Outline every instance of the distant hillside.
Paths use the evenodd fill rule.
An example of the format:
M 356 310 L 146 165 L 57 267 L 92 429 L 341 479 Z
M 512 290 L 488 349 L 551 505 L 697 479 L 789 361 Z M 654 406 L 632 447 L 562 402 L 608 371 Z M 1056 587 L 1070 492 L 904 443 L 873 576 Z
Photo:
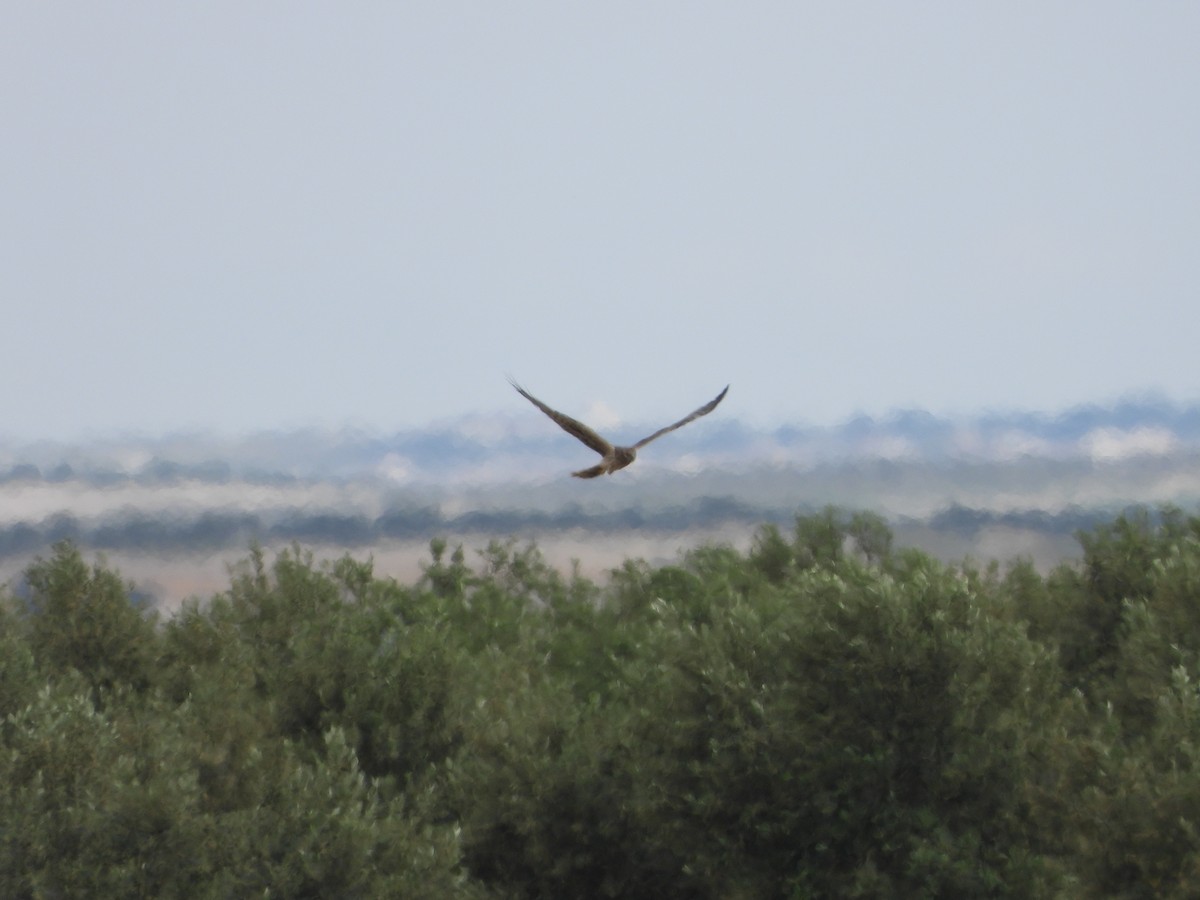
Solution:
M 386 436 L 349 428 L 333 432 L 309 430 L 224 437 L 202 434 L 99 439 L 85 444 L 17 444 L 0 439 L 0 483 L 80 480 L 97 485 L 174 483 L 182 479 L 206 483 L 223 483 L 232 479 L 275 485 L 297 479 L 337 479 L 379 477 L 398 484 L 424 485 L 498 484 L 527 479 L 532 471 L 549 478 L 590 458 L 590 452 L 535 413 L 472 417 Z M 1200 450 L 1200 406 L 1145 400 L 1079 407 L 1057 414 L 1009 412 L 950 419 L 919 411 L 902 411 L 880 418 L 861 416 L 829 428 L 792 424 L 757 429 L 728 416 L 703 421 L 653 446 L 638 463 L 638 470 L 663 470 L 691 474 L 710 468 L 748 467 L 763 464 L 806 467 L 875 459 L 922 463 L 1019 461 L 1026 458 L 1104 462 L 1175 455 Z M 611 437 L 619 441 L 644 436 L 645 426 L 619 427 Z
M 686 428 L 648 449 L 634 466 L 612 477 L 582 483 L 568 473 L 593 458 L 591 452 L 535 414 L 477 417 L 392 435 L 311 430 L 226 437 L 198 434 L 99 440 L 86 444 L 0 444 L 0 560 L 15 566 L 66 537 L 91 550 L 164 555 L 240 552 L 253 540 L 273 546 L 294 541 L 359 551 L 398 541 L 419 545 L 435 535 L 506 536 L 677 534 L 725 528 L 747 536 L 761 523 L 788 524 L 796 514 L 832 505 L 878 512 L 897 527 L 898 536 L 946 554 L 1021 552 L 1049 562 L 1065 553 L 1062 539 L 1127 506 L 1173 504 L 1189 509 L 1200 503 L 1200 407 L 1134 401 L 1080 408 L 1054 415 L 1007 412 L 950 420 L 911 410 L 876 419 L 858 417 L 832 429 L 789 424 L 771 429 L 753 428 L 727 416 Z M 617 440 L 643 435 L 645 428 L 617 428 Z

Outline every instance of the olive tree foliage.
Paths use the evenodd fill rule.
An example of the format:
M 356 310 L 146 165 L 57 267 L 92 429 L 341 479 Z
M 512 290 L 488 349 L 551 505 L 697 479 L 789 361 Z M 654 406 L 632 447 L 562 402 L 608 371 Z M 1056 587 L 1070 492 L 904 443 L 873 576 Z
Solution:
M 14 608 L 14 604 L 10 602 L 0 602 L 0 722 L 32 701 L 41 682 L 34 656 L 24 625 Z
M 698 546 L 667 566 L 628 559 L 599 584 L 548 565 L 535 545 L 508 539 L 471 551 L 436 538 L 415 584 L 380 576 L 369 559 L 317 560 L 299 545 L 270 556 L 258 547 L 231 569 L 228 589 L 160 621 L 139 607 L 121 575 L 64 543 L 28 569 L 25 589 L 0 605 L 0 896 L 11 897 L 824 897 L 1194 897 L 1200 886 L 1200 521 L 1177 510 L 1132 511 L 1082 536 L 1083 560 L 1043 574 L 1026 561 L 948 564 L 894 544 L 879 516 L 831 509 L 798 518 L 792 530 L 764 526 L 745 553 L 725 545 Z
M 1097 666 L 1085 689 L 1095 708 L 1094 721 L 1082 760 L 1094 774 L 1083 791 L 1077 838 L 1081 872 L 1096 890 L 1113 897 L 1194 897 L 1200 890 L 1200 565 L 1200 520 L 1170 508 L 1160 511 L 1156 525 L 1144 511 L 1123 517 L 1083 539 L 1087 557 L 1088 608 L 1104 607 L 1117 619 L 1103 645 L 1103 665 Z
M 0 690 L 6 713 L 0 733 L 0 894 L 6 897 L 471 896 L 480 892 L 461 866 L 458 827 L 442 817 L 428 773 L 453 745 L 454 728 L 447 721 L 448 654 L 432 631 L 438 623 L 408 627 L 402 614 L 410 593 L 350 559 L 323 566 L 298 549 L 281 553 L 269 567 L 261 550 L 234 571 L 229 590 L 205 603 L 193 602 L 159 628 L 133 606 L 117 573 L 84 565 L 78 549 L 64 545 L 28 571 L 29 602 L 7 602 L 2 639 L 17 649 L 0 664 L 17 677 Z
M 149 681 L 154 639 L 154 621 L 142 613 L 130 600 L 131 586 L 121 580 L 120 575 L 98 563 L 90 567 L 73 544 L 65 542 L 55 545 L 51 559 L 39 559 L 26 570 L 25 579 L 29 589 L 29 605 L 34 615 L 30 621 L 30 646 L 42 665 L 51 669 L 74 669 L 83 675 L 95 692 L 122 685 L 145 689 Z
M 677 566 L 654 570 L 630 563 L 614 574 L 613 594 L 622 615 L 605 626 L 616 647 L 608 689 L 580 704 L 569 685 L 552 678 L 504 684 L 504 692 L 479 705 L 468 745 L 487 749 L 455 760 L 454 774 L 471 870 L 524 896 L 1029 896 L 1048 889 L 1053 874 L 1037 853 L 1038 828 L 1025 787 L 1043 747 L 1030 723 L 1048 723 L 1059 714 L 1053 655 L 1031 642 L 1019 627 L 991 614 L 952 571 L 929 560 L 910 566 L 903 580 L 878 572 L 885 554 L 867 561 L 842 553 L 843 539 L 824 517 L 798 528 L 795 544 L 782 548 L 776 531 L 766 530 L 748 560 L 725 548 L 701 548 Z

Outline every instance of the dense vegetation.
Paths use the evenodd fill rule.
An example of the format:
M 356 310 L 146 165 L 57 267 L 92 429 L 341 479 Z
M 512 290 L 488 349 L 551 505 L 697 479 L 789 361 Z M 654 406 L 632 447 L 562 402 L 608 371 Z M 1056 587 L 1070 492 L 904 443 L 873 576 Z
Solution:
M 163 622 L 138 609 L 120 576 L 65 542 L 27 569 L 24 589 L 0 608 L 0 897 L 766 897 L 1197 897 L 1200 889 L 1200 521 L 1172 509 L 1125 515 L 1080 535 L 1084 560 L 1042 576 L 1028 564 L 944 566 L 919 552 L 893 549 L 890 531 L 876 516 L 830 511 L 798 519 L 791 534 L 764 526 L 748 554 L 710 545 L 663 569 L 630 560 L 602 586 L 547 567 L 534 547 L 494 542 L 474 560 L 436 540 L 420 583 L 402 586 L 350 557 L 319 563 L 298 547 L 270 561 L 257 551 L 232 571 L 228 590 Z

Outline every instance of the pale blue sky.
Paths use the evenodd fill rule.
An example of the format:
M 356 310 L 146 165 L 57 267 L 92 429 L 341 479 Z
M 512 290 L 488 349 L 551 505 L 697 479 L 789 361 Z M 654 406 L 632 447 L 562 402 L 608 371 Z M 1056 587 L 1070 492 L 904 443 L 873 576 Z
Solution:
M 228 432 L 301 425 L 407 428 L 470 412 L 528 412 L 504 373 L 558 407 L 581 413 L 602 402 L 628 420 L 656 422 L 691 408 L 733 382 L 723 413 L 755 423 L 830 422 L 905 406 L 956 413 L 996 407 L 1048 410 L 1154 389 L 1179 402 L 1200 400 L 1200 5 L 1189 3 L 339 3 L 21 3 L 0 10 L 0 326 L 0 437 L 20 439 L 212 428 Z

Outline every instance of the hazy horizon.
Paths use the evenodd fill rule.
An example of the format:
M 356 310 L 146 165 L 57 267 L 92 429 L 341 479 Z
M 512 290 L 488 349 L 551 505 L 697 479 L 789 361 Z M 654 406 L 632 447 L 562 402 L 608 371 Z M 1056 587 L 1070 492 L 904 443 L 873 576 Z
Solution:
M 1130 506 L 1194 505 L 1200 502 L 1200 407 L 1149 401 L 1075 408 L 1050 417 L 1037 413 L 950 419 L 912 410 L 878 419 L 855 418 L 838 427 L 755 429 L 734 416 L 709 416 L 655 444 L 629 469 L 588 483 L 568 474 L 596 456 L 535 410 L 447 420 L 435 427 L 383 436 L 349 430 L 250 434 L 228 440 L 194 434 L 77 445 L 38 444 L 34 454 L 0 447 L 0 576 L 14 577 L 28 561 L 64 537 L 114 560 L 131 577 L 169 603 L 223 586 L 226 564 L 242 557 L 253 542 L 275 551 L 297 542 L 327 557 L 372 555 L 387 576 L 414 579 L 433 537 L 449 537 L 477 550 L 492 539 L 536 540 L 553 564 L 566 567 L 576 558 L 586 575 L 599 576 L 631 554 L 664 563 L 695 544 L 718 539 L 745 550 L 762 524 L 789 528 L 794 516 L 830 506 L 877 513 L 893 524 L 898 540 L 952 561 L 967 556 L 1004 559 L 1021 554 L 1044 569 L 1079 552 L 1071 535 Z

